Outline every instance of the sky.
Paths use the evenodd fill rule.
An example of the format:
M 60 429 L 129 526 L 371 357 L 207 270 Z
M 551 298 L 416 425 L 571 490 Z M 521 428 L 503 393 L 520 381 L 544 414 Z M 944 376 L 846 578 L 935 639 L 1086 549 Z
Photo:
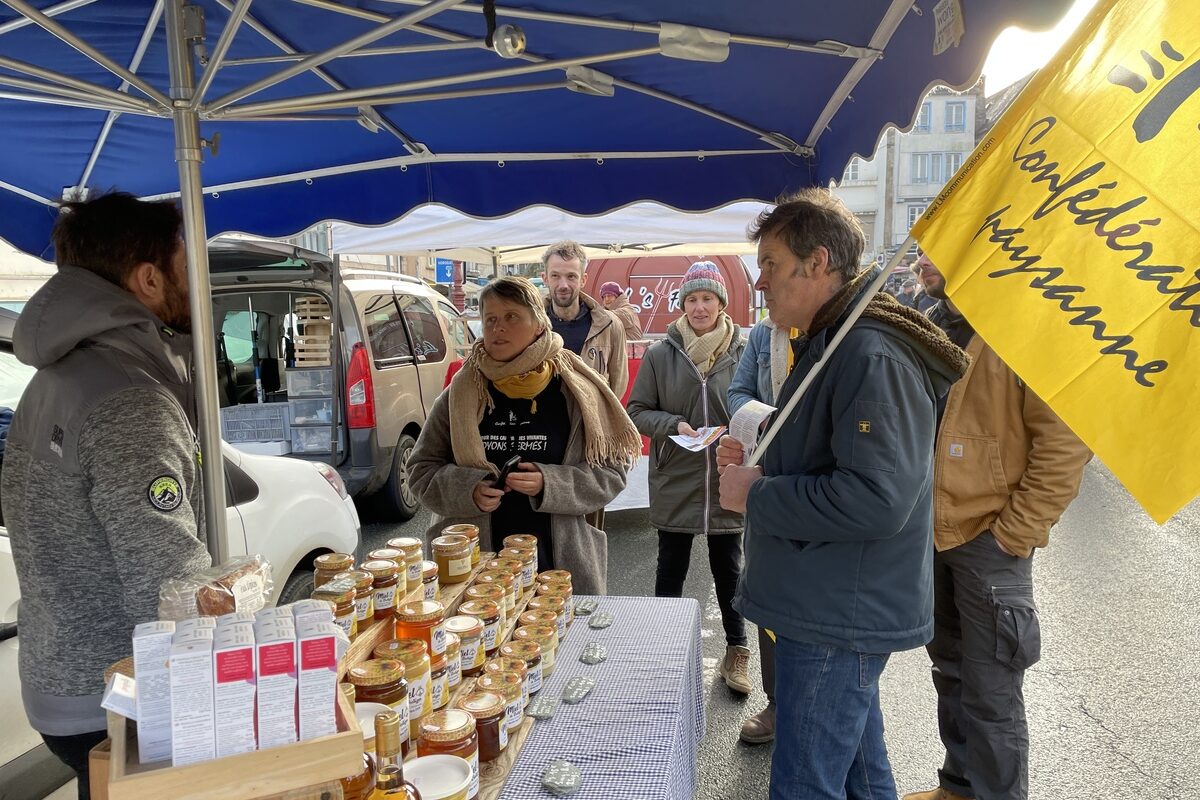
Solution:
M 1041 67 L 1050 59 L 1087 14 L 1096 4 L 1098 0 L 1076 0 L 1061 22 L 1049 31 L 1036 32 L 1013 28 L 1004 30 L 995 42 L 983 67 L 983 74 L 986 78 L 985 91 L 990 95 L 1017 81 L 1030 72 Z

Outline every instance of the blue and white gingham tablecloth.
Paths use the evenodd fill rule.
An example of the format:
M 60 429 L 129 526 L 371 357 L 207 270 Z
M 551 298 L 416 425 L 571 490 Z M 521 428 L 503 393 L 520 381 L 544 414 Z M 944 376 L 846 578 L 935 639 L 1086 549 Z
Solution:
M 601 597 L 598 610 L 613 615 L 615 622 L 605 630 L 590 630 L 586 617 L 577 617 L 560 647 L 554 673 L 541 691 L 558 697 L 567 681 L 576 675 L 594 678 L 597 686 L 580 705 L 561 704 L 551 720 L 536 721 L 501 792 L 500 800 L 541 800 L 554 796 L 540 785 L 540 775 L 551 761 L 564 758 L 580 769 L 583 783 L 573 800 L 693 800 L 697 786 L 697 753 L 705 728 L 701 665 L 700 610 L 696 600 L 629 597 Z M 593 641 L 605 644 L 609 659 L 595 666 L 578 661 L 585 644 Z

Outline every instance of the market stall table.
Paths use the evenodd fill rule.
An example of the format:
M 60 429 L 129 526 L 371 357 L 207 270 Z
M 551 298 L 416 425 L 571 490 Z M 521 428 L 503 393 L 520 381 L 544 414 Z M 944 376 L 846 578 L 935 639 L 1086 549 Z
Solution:
M 522 800 L 552 796 L 539 782 L 548 763 L 564 758 L 582 772 L 582 785 L 574 800 L 609 800 L 626 797 L 642 800 L 692 800 L 697 787 L 697 752 L 705 728 L 701 663 L 700 607 L 694 599 L 598 597 L 598 611 L 613 615 L 613 625 L 601 630 L 589 629 L 587 616 L 577 616 L 557 655 L 555 671 L 542 689 L 544 695 L 559 696 L 570 677 L 587 676 L 597 681 L 592 693 L 578 705 L 561 704 L 552 719 L 535 722 L 499 795 L 500 800 Z M 608 649 L 607 661 L 587 666 L 578 659 L 589 642 L 599 642 Z

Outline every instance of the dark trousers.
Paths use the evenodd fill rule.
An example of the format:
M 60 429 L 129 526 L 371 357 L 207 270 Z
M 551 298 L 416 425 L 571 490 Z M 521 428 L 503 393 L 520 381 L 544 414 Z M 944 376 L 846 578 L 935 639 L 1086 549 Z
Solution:
M 40 734 L 50 752 L 76 773 L 79 800 L 89 800 L 90 795 L 88 759 L 90 750 L 107 738 L 107 730 L 68 736 L 55 736 Z
M 744 619 L 733 607 L 732 602 L 743 565 L 742 534 L 718 534 L 705 537 L 707 541 L 710 566 L 728 645 L 746 646 L 748 642 Z M 692 534 L 658 530 L 659 541 L 655 591 L 656 597 L 681 597 L 690 562 L 690 555 L 693 541 L 697 536 Z
M 767 634 L 766 629 L 759 627 L 758 632 L 758 638 L 760 650 L 760 657 L 762 685 L 769 703 L 775 703 L 775 656 L 776 642 Z
M 988 530 L 967 544 L 934 555 L 935 636 L 927 648 L 933 664 L 933 680 L 938 696 L 939 730 L 947 753 L 939 777 L 941 787 L 961 795 L 986 800 L 1025 800 L 1028 796 L 1028 733 L 1022 688 L 1024 671 L 1040 658 L 1040 632 L 1032 585 L 1032 558 L 1016 558 L 1001 551 L 992 534 Z

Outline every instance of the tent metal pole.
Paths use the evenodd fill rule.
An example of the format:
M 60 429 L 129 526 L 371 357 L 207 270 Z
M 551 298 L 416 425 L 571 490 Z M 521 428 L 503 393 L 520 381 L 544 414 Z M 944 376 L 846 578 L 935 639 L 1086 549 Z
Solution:
M 54 71 L 6 57 L 0 55 L 0 67 L 31 76 L 36 77 L 100 100 L 134 107 L 150 113 L 156 113 L 163 109 L 145 100 Z M 52 87 L 44 87 L 42 91 L 52 92 Z M 33 88 L 34 84 L 24 88 Z
M 66 0 L 68 1 L 43 9 L 42 13 L 48 17 L 54 17 L 67 12 L 96 2 L 96 0 Z M 0 36 L 35 23 L 31 20 L 24 17 L 20 17 L 9 22 L 0 25 Z
M 277 72 L 227 94 L 215 100 L 208 106 L 209 110 L 215 110 L 287 80 L 306 71 L 387 36 L 437 14 L 443 10 L 457 4 L 461 0 L 433 0 L 418 10 L 394 19 L 389 22 Z M 18 0 L 5 0 L 12 3 Z
M 345 54 L 338 58 L 389 56 L 433 52 L 446 52 L 456 50 L 485 49 L 483 45 L 472 41 L 459 43 L 433 43 L 422 45 L 407 45 L 390 47 L 368 48 Z M 265 56 L 234 59 L 226 59 L 224 63 L 226 67 L 295 62 L 311 57 L 311 53 L 284 53 L 273 56 Z
M 171 101 L 167 96 L 147 82 L 120 65 L 43 13 L 23 0 L 1 0 L 6 4 L 97 64 L 138 89 L 164 108 L 171 108 Z
M 160 117 L 164 115 L 125 105 L 121 105 L 68 89 L 55 87 L 46 87 L 29 82 L 19 82 L 19 79 L 11 79 L 0 76 L 0 85 L 7 85 L 54 93 L 39 95 L 0 91 L 0 95 L 2 99 L 99 110 L 120 113 Z
M 220 411 L 217 390 L 216 357 L 200 165 L 202 158 L 198 113 L 188 105 L 195 87 L 192 54 L 183 29 L 184 0 L 166 0 L 165 15 L 172 98 L 178 101 L 174 106 L 175 155 L 179 173 L 193 333 L 193 367 L 201 452 L 207 545 L 215 564 L 228 560 L 224 467 L 219 421 Z
M 237 0 L 237 4 L 231 13 L 197 85 L 191 100 L 192 108 L 198 108 L 223 63 L 238 29 L 249 10 L 251 0 Z
M 235 105 L 210 115 L 209 119 L 257 119 L 276 114 L 289 114 L 359 107 L 364 105 L 381 106 L 468 98 L 530 92 L 554 89 L 565 89 L 568 85 L 566 81 L 548 83 L 427 93 L 372 96 L 364 98 L 341 100 L 332 100 L 316 103 L 283 100 L 270 102 L 272 108 L 266 111 L 255 111 L 261 104 Z

